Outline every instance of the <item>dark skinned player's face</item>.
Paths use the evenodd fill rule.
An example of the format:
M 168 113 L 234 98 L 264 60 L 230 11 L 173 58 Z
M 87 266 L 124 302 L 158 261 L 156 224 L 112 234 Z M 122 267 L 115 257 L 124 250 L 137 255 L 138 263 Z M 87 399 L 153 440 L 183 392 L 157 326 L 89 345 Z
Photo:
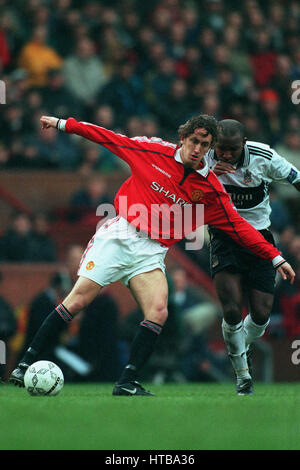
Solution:
M 238 134 L 230 137 L 227 137 L 220 135 L 216 144 L 215 149 L 216 154 L 219 161 L 227 162 L 233 165 L 237 163 L 241 156 L 246 139 L 244 139 Z

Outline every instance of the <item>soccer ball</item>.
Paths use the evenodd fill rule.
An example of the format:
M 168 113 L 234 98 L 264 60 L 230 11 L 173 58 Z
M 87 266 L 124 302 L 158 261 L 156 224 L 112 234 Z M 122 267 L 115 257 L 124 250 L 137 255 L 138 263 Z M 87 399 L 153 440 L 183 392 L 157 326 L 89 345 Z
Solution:
M 57 365 L 50 361 L 45 360 L 41 360 L 34 363 L 27 368 L 24 378 L 24 383 L 25 387 L 30 395 L 37 396 L 52 396 L 56 395 L 60 392 L 63 387 L 64 383 L 64 378 L 63 374 L 61 370 Z

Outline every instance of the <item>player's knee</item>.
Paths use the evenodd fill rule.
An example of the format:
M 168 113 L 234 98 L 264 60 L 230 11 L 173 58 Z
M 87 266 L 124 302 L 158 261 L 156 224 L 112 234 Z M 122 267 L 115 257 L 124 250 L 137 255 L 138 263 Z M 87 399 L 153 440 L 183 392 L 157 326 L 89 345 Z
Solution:
M 75 315 L 77 314 L 85 308 L 87 307 L 88 303 L 86 297 L 86 296 L 81 293 L 77 293 L 67 297 L 63 303 L 68 310 L 73 314 L 71 315 Z
M 255 311 L 251 311 L 251 317 L 255 324 L 256 323 L 258 325 L 264 325 L 269 319 L 270 315 L 270 311 L 268 310 L 263 309 L 259 309 Z
M 262 325 L 266 323 L 269 319 L 271 312 L 273 304 L 273 297 L 269 296 L 271 297 L 264 297 L 266 298 L 256 300 L 256 302 L 252 302 L 251 309 L 251 317 L 254 322 L 259 325 Z
M 149 320 L 159 324 L 159 325 L 163 325 L 166 321 L 168 316 L 168 310 L 166 305 L 162 303 L 158 303 L 153 305 L 146 316 Z
M 240 308 L 236 305 L 231 305 L 224 309 L 223 315 L 226 322 L 227 323 L 231 325 L 234 325 L 238 323 L 242 320 L 242 312 Z

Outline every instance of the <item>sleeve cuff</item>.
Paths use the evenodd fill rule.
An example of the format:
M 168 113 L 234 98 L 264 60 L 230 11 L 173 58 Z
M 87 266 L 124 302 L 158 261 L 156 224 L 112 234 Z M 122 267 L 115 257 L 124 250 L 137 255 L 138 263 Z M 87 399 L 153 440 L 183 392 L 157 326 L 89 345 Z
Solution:
M 286 260 L 281 256 L 279 255 L 274 258 L 273 257 L 272 263 L 274 268 L 276 269 L 282 264 L 286 262 Z
M 65 131 L 66 124 L 66 120 L 62 119 L 59 119 L 57 126 L 58 129 L 62 131 Z

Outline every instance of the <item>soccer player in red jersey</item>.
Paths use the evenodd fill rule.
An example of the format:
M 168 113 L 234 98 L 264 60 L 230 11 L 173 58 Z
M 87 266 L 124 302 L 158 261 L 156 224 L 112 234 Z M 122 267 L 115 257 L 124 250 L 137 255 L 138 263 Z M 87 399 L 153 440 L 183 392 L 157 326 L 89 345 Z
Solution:
M 292 268 L 281 256 L 280 252 L 238 214 L 219 180 L 209 169 L 203 157 L 217 139 L 217 122 L 212 116 L 200 115 L 194 117 L 179 128 L 180 146 L 156 138 L 136 137 L 130 138 L 95 125 L 70 118 L 66 120 L 45 116 L 40 119 L 43 130 L 52 127 L 70 134 L 76 134 L 104 146 L 129 164 L 132 174 L 122 185 L 115 198 L 115 206 L 118 215 L 101 226 L 87 246 L 78 270 L 79 277 L 72 290 L 62 303 L 51 312 L 40 328 L 17 368 L 11 374 L 10 381 L 22 386 L 25 369 L 40 356 L 49 337 L 88 305 L 105 285 L 120 280 L 128 286 L 143 311 L 144 316 L 132 344 L 128 362 L 114 388 L 113 395 L 153 395 L 141 386 L 137 380 L 139 372 L 150 356 L 168 315 L 167 307 L 168 291 L 165 273 L 164 258 L 169 247 L 197 228 L 199 224 L 211 224 L 224 231 L 240 244 L 259 256 L 270 261 L 283 277 L 293 282 L 295 274 Z M 204 220 L 197 220 L 197 207 L 204 206 Z M 178 216 L 188 209 L 187 225 L 184 217 L 178 222 Z M 245 355 L 240 358 L 247 369 L 247 361 Z

